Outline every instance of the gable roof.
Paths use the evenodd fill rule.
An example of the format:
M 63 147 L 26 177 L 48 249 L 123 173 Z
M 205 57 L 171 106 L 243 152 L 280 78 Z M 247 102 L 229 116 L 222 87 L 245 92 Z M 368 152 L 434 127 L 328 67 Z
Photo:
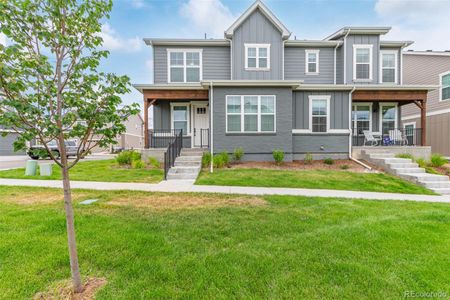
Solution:
M 260 0 L 257 0 L 225 31 L 225 37 L 230 39 L 233 35 L 235 30 L 255 11 L 259 9 L 264 16 L 268 18 L 268 19 L 281 33 L 283 39 L 288 39 L 291 33 L 281 22 Z
M 334 33 L 324 39 L 325 40 L 331 40 L 339 38 L 346 35 L 347 33 L 358 34 L 366 34 L 370 35 L 372 34 L 379 35 L 383 35 L 387 33 L 391 30 L 391 27 L 367 26 L 369 27 L 347 26 L 349 27 L 344 27 L 340 29 Z

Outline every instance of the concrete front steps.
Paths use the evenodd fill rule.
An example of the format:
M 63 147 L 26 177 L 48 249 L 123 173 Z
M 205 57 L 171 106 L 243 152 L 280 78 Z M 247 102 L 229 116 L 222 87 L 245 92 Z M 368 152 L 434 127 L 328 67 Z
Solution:
M 173 167 L 171 167 L 167 175 L 167 180 L 195 180 L 197 177 L 201 169 L 201 162 L 203 153 L 203 149 L 187 148 L 182 148 L 180 156 L 176 158 L 175 162 Z
M 410 159 L 400 158 L 396 158 L 394 153 L 391 153 L 388 148 L 379 149 L 374 147 L 374 149 L 368 149 L 362 150 L 362 158 L 375 165 L 380 167 L 387 172 L 412 182 L 423 186 L 439 194 L 446 195 L 450 195 L 450 181 L 448 176 L 431 174 L 426 173 L 425 169 L 418 166 L 419 165 Z

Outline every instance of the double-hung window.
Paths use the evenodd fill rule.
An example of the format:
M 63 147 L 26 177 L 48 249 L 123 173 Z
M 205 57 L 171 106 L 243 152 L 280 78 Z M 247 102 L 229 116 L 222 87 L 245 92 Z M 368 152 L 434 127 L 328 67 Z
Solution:
M 353 80 L 358 81 L 372 81 L 372 45 L 353 45 Z
M 440 86 L 441 84 L 440 91 L 440 101 L 449 100 L 450 100 L 450 71 L 440 75 Z
M 172 122 L 172 129 L 178 132 L 178 130 L 182 130 L 184 136 L 185 135 L 189 134 L 189 104 L 172 104 L 171 108 Z
M 397 51 L 390 51 L 385 50 L 381 51 L 381 73 L 380 75 L 382 84 L 383 83 L 396 83 L 397 81 Z
M 314 75 L 319 73 L 319 50 L 305 50 L 305 73 L 307 74 Z
M 250 70 L 270 70 L 270 44 L 245 44 L 245 69 Z
M 169 83 L 180 83 L 199 82 L 202 78 L 202 50 L 188 50 L 168 49 L 168 59 Z
M 255 95 L 230 95 L 226 97 L 226 131 L 231 133 L 236 132 L 275 132 L 276 97 L 272 95 L 265 95 L 261 96 Z
M 326 132 L 329 130 L 330 112 L 329 114 L 330 108 L 329 104 L 330 100 L 330 96 L 309 96 L 310 118 L 310 122 L 309 127 L 312 132 L 316 132 L 318 133 L 322 132 Z

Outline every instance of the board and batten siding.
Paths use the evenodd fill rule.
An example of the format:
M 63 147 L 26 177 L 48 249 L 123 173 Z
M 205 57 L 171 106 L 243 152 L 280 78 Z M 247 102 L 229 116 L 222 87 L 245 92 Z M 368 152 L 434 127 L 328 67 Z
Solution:
M 281 32 L 257 9 L 235 30 L 232 41 L 233 69 L 232 80 L 281 80 L 283 76 L 283 68 L 282 64 L 283 46 Z M 245 70 L 245 43 L 254 44 L 270 44 L 270 70 L 266 71 L 255 71 Z
M 346 43 L 346 78 L 347 84 L 378 84 L 379 72 L 380 39 L 379 35 L 363 35 L 351 34 L 347 36 Z M 361 45 L 373 45 L 372 52 L 372 81 L 361 81 L 353 82 L 353 45 Z
M 214 144 L 214 153 L 226 152 L 231 153 L 237 148 L 242 147 L 245 154 L 243 159 L 252 160 L 273 160 L 272 153 L 274 149 L 280 149 L 284 151 L 286 160 L 292 160 L 291 154 L 292 152 L 292 92 L 291 88 L 280 88 L 260 87 L 256 88 L 238 87 L 214 87 L 214 105 L 213 109 L 214 113 L 214 128 L 213 132 Z M 226 95 L 276 95 L 276 133 L 226 133 Z
M 293 116 L 293 129 L 308 129 L 309 125 L 309 96 L 312 95 L 331 96 L 330 101 L 330 129 L 348 129 L 349 119 L 349 92 L 345 91 L 325 91 L 321 92 L 307 91 L 295 91 L 293 94 L 292 108 Z
M 411 54 L 403 53 L 403 60 L 404 67 L 403 72 L 403 78 L 404 76 L 403 84 L 430 85 L 440 85 L 440 79 L 439 74 L 450 71 L 450 56 L 424 55 Z M 437 110 L 448 109 L 450 108 L 450 101 L 439 101 L 440 93 L 439 89 L 438 89 L 428 92 L 427 101 L 427 112 L 432 112 Z M 414 104 L 403 106 L 403 116 L 405 117 L 409 115 L 420 114 L 419 108 Z
M 161 84 L 168 83 L 168 70 L 167 49 L 202 49 L 202 66 L 203 80 L 227 80 L 231 79 L 230 46 L 213 46 L 193 47 L 191 46 L 187 47 L 185 46 L 179 47 L 153 46 L 154 72 L 154 84 Z
M 285 47 L 285 80 L 303 80 L 305 84 L 334 84 L 334 48 L 315 48 Z M 305 50 L 319 50 L 319 74 L 306 74 L 306 61 Z

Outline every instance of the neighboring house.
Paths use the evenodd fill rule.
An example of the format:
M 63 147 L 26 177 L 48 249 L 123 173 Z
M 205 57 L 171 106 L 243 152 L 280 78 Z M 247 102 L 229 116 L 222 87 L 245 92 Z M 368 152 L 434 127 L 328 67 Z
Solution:
M 1 126 L 0 127 L 0 156 L 3 155 L 23 155 L 26 153 L 23 151 L 14 152 L 13 142 L 17 139 L 18 135 L 19 134 L 14 131 L 9 129 L 6 129 Z M 5 137 L 1 136 L 3 135 L 1 134 L 6 132 L 7 134 Z
M 404 71 L 404 83 L 409 84 L 426 84 L 439 85 L 439 88 L 429 93 L 427 104 L 427 143 L 432 146 L 432 151 L 450 156 L 450 51 L 408 51 L 403 53 Z M 413 128 L 420 127 L 420 112 L 415 105 L 408 105 L 403 108 L 402 113 L 402 126 L 408 130 Z
M 400 143 L 400 136 L 393 135 L 400 130 L 401 106 L 412 103 L 421 107 L 421 113 L 425 114 L 427 94 L 433 87 L 421 85 L 403 85 L 402 49 L 412 43 L 408 41 L 384 41 L 381 36 L 389 32 L 390 27 L 345 27 L 321 40 L 302 40 L 290 39 L 291 33 L 261 1 L 257 1 L 225 31 L 224 39 L 144 39 L 145 43 L 153 48 L 153 84 L 134 84 L 144 97 L 145 144 L 146 148 L 167 146 L 165 136 L 173 136 L 173 130 L 183 130 L 183 147 L 209 147 L 213 153 L 227 152 L 231 154 L 236 147 L 244 148 L 246 160 L 272 160 L 273 149 L 284 150 L 286 160 L 301 159 L 309 152 L 316 158 L 326 157 L 348 158 L 355 146 L 361 146 L 364 142 L 364 132 L 378 136 L 379 143 Z M 423 128 L 418 128 L 408 139 L 411 145 L 425 144 L 425 135 L 419 134 Z M 148 127 L 148 110 L 153 105 L 153 130 Z

